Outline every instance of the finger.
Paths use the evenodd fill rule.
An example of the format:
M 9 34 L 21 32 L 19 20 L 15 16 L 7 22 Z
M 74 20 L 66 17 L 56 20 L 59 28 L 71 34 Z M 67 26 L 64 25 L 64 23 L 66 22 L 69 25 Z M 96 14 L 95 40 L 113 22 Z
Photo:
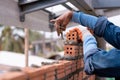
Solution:
M 49 21 L 51 22 L 56 22 L 56 19 L 52 19 L 52 20 Z
M 60 29 L 63 31 L 65 31 L 65 27 L 61 26 Z
M 88 28 L 86 29 L 92 34 L 94 34 L 94 31 L 92 29 Z
M 62 30 L 65 30 L 67 25 L 68 25 L 69 21 L 69 19 L 65 19 L 63 22 L 62 26 L 65 28 Z
M 60 34 L 60 27 L 58 22 L 55 22 L 54 26 L 55 26 L 57 33 L 58 37 Z
M 58 27 L 57 32 L 58 37 L 60 34 L 60 29 Z

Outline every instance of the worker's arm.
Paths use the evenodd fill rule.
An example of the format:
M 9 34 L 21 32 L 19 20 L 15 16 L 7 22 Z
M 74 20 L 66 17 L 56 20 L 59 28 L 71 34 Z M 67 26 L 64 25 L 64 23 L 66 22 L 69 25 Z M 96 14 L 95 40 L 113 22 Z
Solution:
M 81 24 L 81 25 L 89 27 L 90 29 L 94 30 L 96 22 L 97 22 L 98 18 L 94 16 L 86 14 L 82 12 L 73 12 L 72 19 L 70 20 L 76 23 Z
M 87 74 L 95 74 L 102 77 L 120 77 L 120 50 L 114 49 L 113 49 L 108 52 L 105 51 L 100 49 L 94 50 L 91 49 L 91 50 L 86 53 L 87 54 L 92 54 L 90 55 L 83 55 L 85 56 L 84 58 L 84 62 L 85 64 L 84 69 Z
M 78 27 L 80 31 L 78 31 L 79 35 L 79 38 L 83 41 L 84 61 L 85 64 L 84 69 L 87 74 L 95 74 L 99 76 L 106 77 L 116 77 L 120 76 L 120 50 L 116 49 L 113 49 L 108 52 L 104 50 L 102 50 L 97 47 L 97 43 L 96 40 L 92 34 L 84 27 L 78 26 L 80 27 Z M 76 30 L 78 30 L 77 28 Z
M 97 47 L 97 43 L 95 38 L 93 38 L 95 37 L 87 33 L 86 33 L 84 34 L 83 35 L 83 41 L 84 61 L 85 64 L 84 69 L 87 74 L 95 74 L 102 77 L 116 77 L 120 76 L 120 50 L 116 49 L 113 49 L 108 52 L 104 50 L 102 50 L 98 48 Z M 86 30 L 85 32 L 87 32 Z
M 115 26 L 115 25 L 110 22 L 104 17 L 97 18 L 97 17 L 91 15 L 85 14 L 82 12 L 73 12 L 72 19 L 72 21 L 80 24 L 84 26 L 86 26 L 92 29 L 97 36 L 102 37 L 108 42 L 114 46 L 115 48 L 120 49 L 120 27 Z

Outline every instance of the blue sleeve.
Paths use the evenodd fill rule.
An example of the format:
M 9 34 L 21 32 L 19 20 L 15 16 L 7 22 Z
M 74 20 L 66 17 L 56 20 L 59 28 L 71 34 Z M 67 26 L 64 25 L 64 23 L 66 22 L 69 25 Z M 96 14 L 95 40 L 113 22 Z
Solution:
M 103 37 L 106 41 L 115 47 L 115 48 L 120 49 L 120 27 L 116 26 L 112 23 L 110 22 L 104 17 L 97 18 L 97 17 L 91 15 L 85 14 L 82 12 L 73 12 L 72 21 L 80 24 L 84 26 L 86 26 L 90 28 L 94 31 L 95 35 L 100 36 L 98 37 Z
M 102 77 L 116 77 L 120 76 L 120 50 L 116 49 L 113 49 L 108 52 L 104 50 L 98 49 L 97 47 L 97 43 L 95 38 L 91 35 L 90 35 L 86 37 L 85 38 L 83 43 L 84 55 L 84 62 L 85 64 L 84 69 L 87 74 L 95 74 Z
M 108 21 L 105 17 L 100 17 L 96 23 L 95 25 L 94 32 L 97 36 L 102 37 L 108 42 L 115 47 L 115 48 L 120 49 L 120 27 L 116 26 L 112 23 Z
M 93 31 L 94 29 L 94 27 L 98 19 L 97 17 L 91 15 L 85 14 L 82 12 L 73 12 L 72 21 L 76 23 L 78 23 L 84 26 L 91 28 Z
M 85 57 L 84 59 L 85 61 L 85 68 L 84 69 L 87 74 L 95 74 L 102 77 L 116 77 L 120 76 L 120 50 L 116 49 L 113 49 L 108 52 L 105 51 L 100 49 L 97 49 L 94 53 L 93 55 Z M 90 53 L 94 51 L 92 50 L 90 51 L 88 52 Z
M 93 37 L 95 36 L 89 35 L 88 36 L 87 35 L 83 41 L 85 41 L 83 43 L 83 47 L 84 55 L 87 55 L 85 56 L 90 55 L 92 55 L 88 53 L 89 51 L 95 49 L 93 50 L 97 49 L 97 43 L 95 38 Z

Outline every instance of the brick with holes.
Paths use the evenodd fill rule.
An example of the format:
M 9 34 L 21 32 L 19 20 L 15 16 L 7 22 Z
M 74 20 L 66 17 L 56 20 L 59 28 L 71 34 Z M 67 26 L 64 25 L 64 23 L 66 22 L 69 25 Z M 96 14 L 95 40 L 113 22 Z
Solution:
M 79 46 L 73 45 L 65 45 L 64 48 L 64 57 L 67 58 L 74 58 L 78 56 L 79 54 Z
M 67 32 L 66 36 L 66 40 L 69 41 L 73 41 L 78 42 L 78 36 L 77 32 L 73 31 L 68 31 L 70 32 Z

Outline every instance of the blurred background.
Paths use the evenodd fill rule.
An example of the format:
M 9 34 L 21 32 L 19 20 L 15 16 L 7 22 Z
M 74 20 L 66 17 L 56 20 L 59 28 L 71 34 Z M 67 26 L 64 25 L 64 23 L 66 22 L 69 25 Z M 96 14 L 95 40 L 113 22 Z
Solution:
M 114 9 L 111 7 L 115 7 L 114 6 L 108 7 L 100 7 L 100 9 L 97 9 L 97 7 L 95 5 L 92 9 L 90 3 L 90 2 L 86 0 L 68 0 L 70 1 L 65 0 L 61 0 L 57 1 L 53 0 L 2 0 L 0 2 L 0 73 L 5 72 L 3 71 L 8 70 L 12 67 L 18 67 L 20 68 L 26 66 L 25 57 L 26 59 L 25 54 L 26 52 L 28 56 L 29 55 L 28 61 L 27 59 L 28 66 L 34 66 L 32 65 L 41 66 L 41 63 L 39 62 L 52 62 L 52 61 L 61 59 L 64 55 L 64 40 L 60 38 L 62 37 L 61 36 L 57 36 L 57 34 L 54 27 L 52 23 L 49 22 L 49 20 L 56 18 L 65 12 L 69 10 L 78 11 L 83 11 L 83 12 L 97 16 L 105 16 L 109 19 L 108 20 L 112 22 L 118 26 L 120 26 L 120 16 L 119 12 L 116 11 L 120 9 L 118 7 Z M 111 46 L 111 45 L 100 39 L 100 40 L 104 42 L 105 43 L 100 42 L 99 45 L 99 47 L 101 47 L 107 50 L 109 50 L 114 47 Z M 77 24 L 70 22 L 66 31 L 65 31 L 63 36 L 65 40 L 65 36 L 65 35 L 67 31 L 76 26 L 80 24 Z M 42 4 L 40 5 L 36 4 L 35 8 L 36 7 L 39 8 L 38 10 L 34 9 L 34 3 L 37 3 Z M 25 6 L 26 4 L 30 4 L 29 3 L 33 4 L 28 7 Z M 19 17 L 19 9 L 20 7 L 20 14 L 22 14 L 22 17 Z M 110 78 L 106 80 L 113 80 L 115 79 Z M 25 9 L 21 10 L 21 8 L 23 8 L 25 7 Z M 105 3 L 108 5 L 111 5 L 109 4 Z M 107 46 L 106 47 L 106 48 L 103 47 Z M 106 1 L 108 0 L 104 0 Z M 19 2 L 19 6 L 18 4 Z M 6 7 L 7 5 L 7 9 Z

